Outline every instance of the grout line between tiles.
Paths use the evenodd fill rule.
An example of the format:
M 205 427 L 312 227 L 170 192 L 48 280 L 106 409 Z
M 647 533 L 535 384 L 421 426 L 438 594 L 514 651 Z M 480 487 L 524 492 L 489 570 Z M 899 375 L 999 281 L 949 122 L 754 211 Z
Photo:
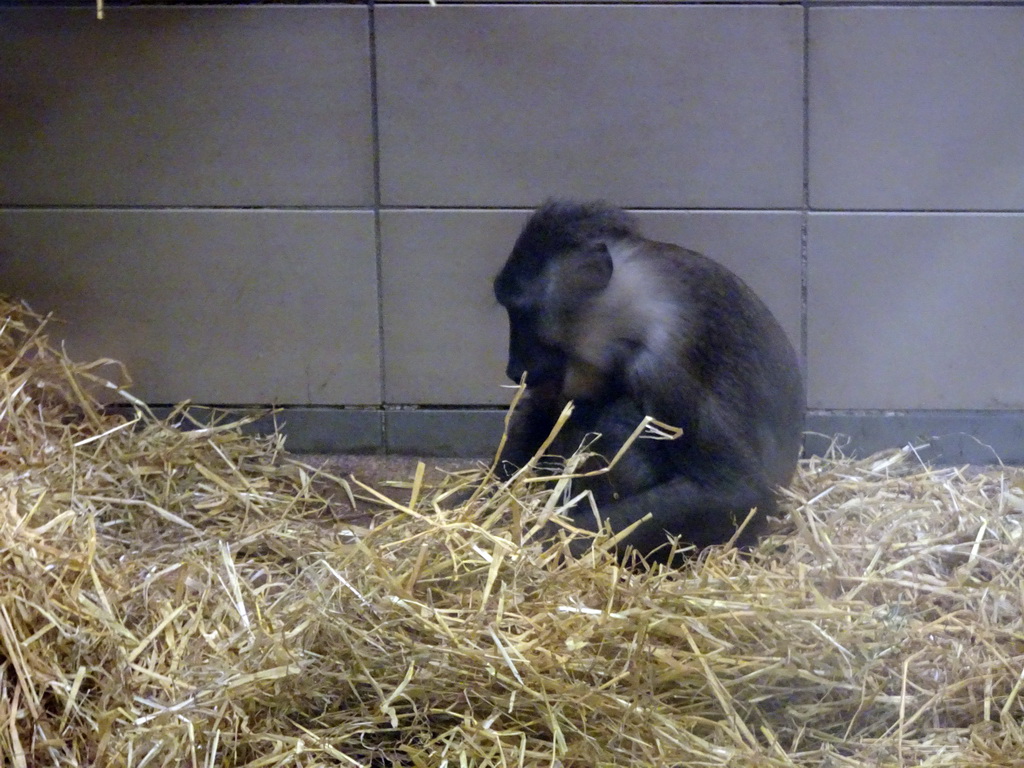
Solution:
M 805 0 L 803 10 L 803 44 L 802 101 L 803 117 L 802 130 L 803 134 L 802 159 L 802 196 L 800 259 L 801 291 L 801 330 L 800 347 L 801 363 L 805 380 L 805 389 L 808 376 L 808 328 L 809 324 L 808 305 L 808 289 L 809 267 L 808 238 L 810 202 L 810 183 L 809 179 L 810 163 L 810 91 L 809 87 L 810 67 L 810 3 Z
M 93 213 L 129 212 L 142 213 L 348 213 L 357 214 L 391 212 L 447 212 L 464 213 L 487 212 L 531 212 L 536 206 L 522 205 L 386 205 L 375 202 L 362 206 L 298 206 L 276 205 L 272 206 L 206 205 L 105 205 L 79 204 L 17 204 L 0 202 L 0 212 L 11 213 L 34 212 L 70 212 Z M 778 215 L 793 214 L 815 216 L 829 215 L 836 216 L 953 216 L 976 217 L 980 216 L 1019 217 L 1024 214 L 1024 208 L 1008 209 L 982 209 L 915 208 L 897 209 L 865 208 L 811 208 L 802 203 L 797 207 L 786 208 L 710 207 L 670 208 L 666 207 L 622 206 L 628 210 L 641 213 L 701 214 L 755 214 Z
M 384 323 L 384 277 L 381 214 L 381 177 L 377 42 L 376 31 L 375 3 L 371 0 L 367 3 L 371 109 L 374 201 L 373 206 L 378 326 L 379 397 L 383 409 L 387 390 L 386 369 L 386 345 Z M 381 449 L 386 452 L 388 448 L 387 419 L 382 417 L 379 421 Z

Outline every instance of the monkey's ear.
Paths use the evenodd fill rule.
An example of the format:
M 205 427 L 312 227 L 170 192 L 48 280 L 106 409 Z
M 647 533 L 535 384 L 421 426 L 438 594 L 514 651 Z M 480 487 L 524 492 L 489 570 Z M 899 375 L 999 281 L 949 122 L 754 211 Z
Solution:
M 609 285 L 613 270 L 613 262 L 606 244 L 598 243 L 571 253 L 566 257 L 563 266 L 563 274 L 566 287 L 576 296 L 591 296 L 603 290 Z

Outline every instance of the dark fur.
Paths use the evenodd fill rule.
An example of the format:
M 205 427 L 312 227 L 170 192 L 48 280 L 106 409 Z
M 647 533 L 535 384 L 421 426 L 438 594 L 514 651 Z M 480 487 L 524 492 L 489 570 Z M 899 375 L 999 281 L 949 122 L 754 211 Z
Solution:
M 796 354 L 776 319 L 747 285 L 723 266 L 694 252 L 643 238 L 632 216 L 600 203 L 548 202 L 526 223 L 494 285 L 496 298 L 508 310 L 510 323 L 509 377 L 516 381 L 527 371 L 528 391 L 513 421 L 505 457 L 513 467 L 526 463 L 549 433 L 566 400 L 575 399 L 576 410 L 550 452 L 568 457 L 591 432 L 602 434 L 593 448 L 609 459 L 646 414 L 683 429 L 683 436 L 675 441 L 638 440 L 620 465 L 602 478 L 575 482 L 592 490 L 603 517 L 616 531 L 651 512 L 654 519 L 640 526 L 625 543 L 651 559 L 664 559 L 668 533 L 700 547 L 727 541 L 754 506 L 759 511 L 737 542 L 751 545 L 763 531 L 765 516 L 777 513 L 775 490 L 791 480 L 800 448 L 804 413 L 804 394 Z M 589 509 L 580 508 L 575 521 L 580 527 L 595 528 Z

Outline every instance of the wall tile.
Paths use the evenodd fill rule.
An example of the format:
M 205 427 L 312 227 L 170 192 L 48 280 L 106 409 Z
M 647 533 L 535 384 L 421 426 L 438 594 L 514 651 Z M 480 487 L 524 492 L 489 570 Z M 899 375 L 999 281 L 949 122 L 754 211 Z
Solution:
M 285 449 L 293 453 L 336 453 L 375 454 L 384 452 L 384 412 L 380 410 L 351 408 L 305 407 L 301 406 L 283 409 L 258 419 L 246 428 L 246 432 L 260 434 L 273 434 L 278 431 L 285 436 Z
M 936 466 L 962 465 L 967 463 L 992 465 L 1001 461 L 1009 464 L 1024 465 L 1024 411 L 915 410 L 907 412 L 864 411 L 854 412 L 811 412 L 807 418 L 804 450 L 806 455 L 826 455 L 835 436 L 839 436 L 841 449 L 846 456 L 866 457 L 879 451 L 913 445 L 917 456 L 923 461 Z
M 383 202 L 393 206 L 535 206 L 547 196 L 605 197 L 631 207 L 794 207 L 802 200 L 802 17 L 799 7 L 658 5 L 548 6 L 383 6 L 377 9 Z
M 500 268 L 529 213 L 521 211 L 385 211 L 382 217 L 384 319 L 387 402 L 428 404 L 507 403 L 510 391 L 502 389 L 507 345 L 507 319 L 491 295 L 491 280 Z M 800 325 L 800 222 L 798 214 L 691 213 L 643 212 L 639 216 L 646 233 L 701 249 L 737 271 L 767 301 L 797 345 Z
M 78 361 L 111 356 L 126 362 L 135 381 L 135 394 L 157 404 L 189 399 L 202 403 L 367 404 L 380 403 L 378 314 L 373 218 L 369 212 L 146 211 L 0 210 L 0 287 L 29 301 L 39 311 L 55 311 L 68 324 L 50 329 L 66 338 L 69 354 Z
M 507 402 L 510 394 L 500 386 L 509 382 L 504 377 L 507 343 L 507 319 L 491 293 L 491 282 L 503 263 L 528 213 L 521 211 L 390 211 L 382 212 L 382 279 L 385 363 L 385 402 L 393 403 L 446 404 Z
M 94 9 L 0 9 L 0 203 L 26 205 L 370 206 L 374 197 L 368 51 L 368 13 L 365 8 L 239 8 L 112 8 L 103 22 L 96 21 Z
M 1021 352 L 1024 324 L 1020 295 L 1024 279 L 1024 215 L 926 215 L 814 214 L 809 222 L 808 331 L 809 402 L 813 408 L 869 409 L 966 408 L 992 409 L 1024 407 L 1024 356 Z
M 387 443 L 387 452 L 396 454 L 469 458 L 492 459 L 503 432 L 506 409 L 494 410 L 451 410 L 417 409 L 413 410 L 391 410 L 385 412 Z
M 810 195 L 813 208 L 861 209 L 1024 210 L 1024 63 L 1024 8 L 980 7 L 817 8 L 810 12 Z

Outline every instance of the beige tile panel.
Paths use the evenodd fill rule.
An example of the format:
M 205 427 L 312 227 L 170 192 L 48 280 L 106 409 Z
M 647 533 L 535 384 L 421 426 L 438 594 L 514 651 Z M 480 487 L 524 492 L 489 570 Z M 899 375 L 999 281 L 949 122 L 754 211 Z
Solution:
M 258 7 L 140 8 L 110 8 L 102 22 L 95 20 L 95 9 L 0 9 L 0 204 L 86 205 L 369 206 L 373 200 L 373 158 L 369 63 L 368 10 L 356 7 Z
M 529 213 L 521 211 L 436 211 L 385 211 L 382 216 L 383 272 L 386 372 L 386 400 L 391 403 L 452 404 L 492 404 L 508 401 L 508 391 L 503 389 L 507 338 L 507 318 L 491 295 L 491 284 Z M 702 250 L 736 270 L 764 297 L 797 343 L 800 324 L 800 223 L 798 214 L 700 213 L 646 213 L 639 215 L 645 230 L 653 237 L 673 240 Z
M 810 10 L 810 199 L 814 208 L 901 210 L 1024 210 L 1024 12 L 1024 8 L 990 7 L 874 7 L 820 8 Z
M 507 382 L 503 373 L 506 359 L 507 325 L 505 314 L 491 294 L 491 281 L 503 263 L 528 213 L 504 211 L 392 211 L 382 211 L 381 226 L 386 402 L 445 405 L 470 403 L 489 404 L 508 401 L 508 392 L 500 387 Z
M 142 211 L 78 211 L 24 210 L 0 212 L 0 289 L 28 299 L 38 311 L 53 311 L 68 322 L 52 331 L 66 339 L 69 353 L 79 360 L 108 356 L 123 360 L 133 373 L 136 393 L 151 402 L 164 403 L 190 398 L 200 403 L 367 404 L 380 403 L 378 321 L 373 218 L 369 212 Z
M 1024 407 L 1024 315 L 1021 298 L 1024 281 L 1024 215 L 811 215 L 809 234 L 808 332 L 809 397 L 812 408 L 946 409 L 1008 409 Z
M 608 198 L 633 207 L 797 207 L 802 200 L 802 13 L 798 6 L 597 5 L 573 6 L 551 3 L 540 6 L 381 6 L 376 10 L 383 203 L 395 206 L 532 206 L 548 195 Z

